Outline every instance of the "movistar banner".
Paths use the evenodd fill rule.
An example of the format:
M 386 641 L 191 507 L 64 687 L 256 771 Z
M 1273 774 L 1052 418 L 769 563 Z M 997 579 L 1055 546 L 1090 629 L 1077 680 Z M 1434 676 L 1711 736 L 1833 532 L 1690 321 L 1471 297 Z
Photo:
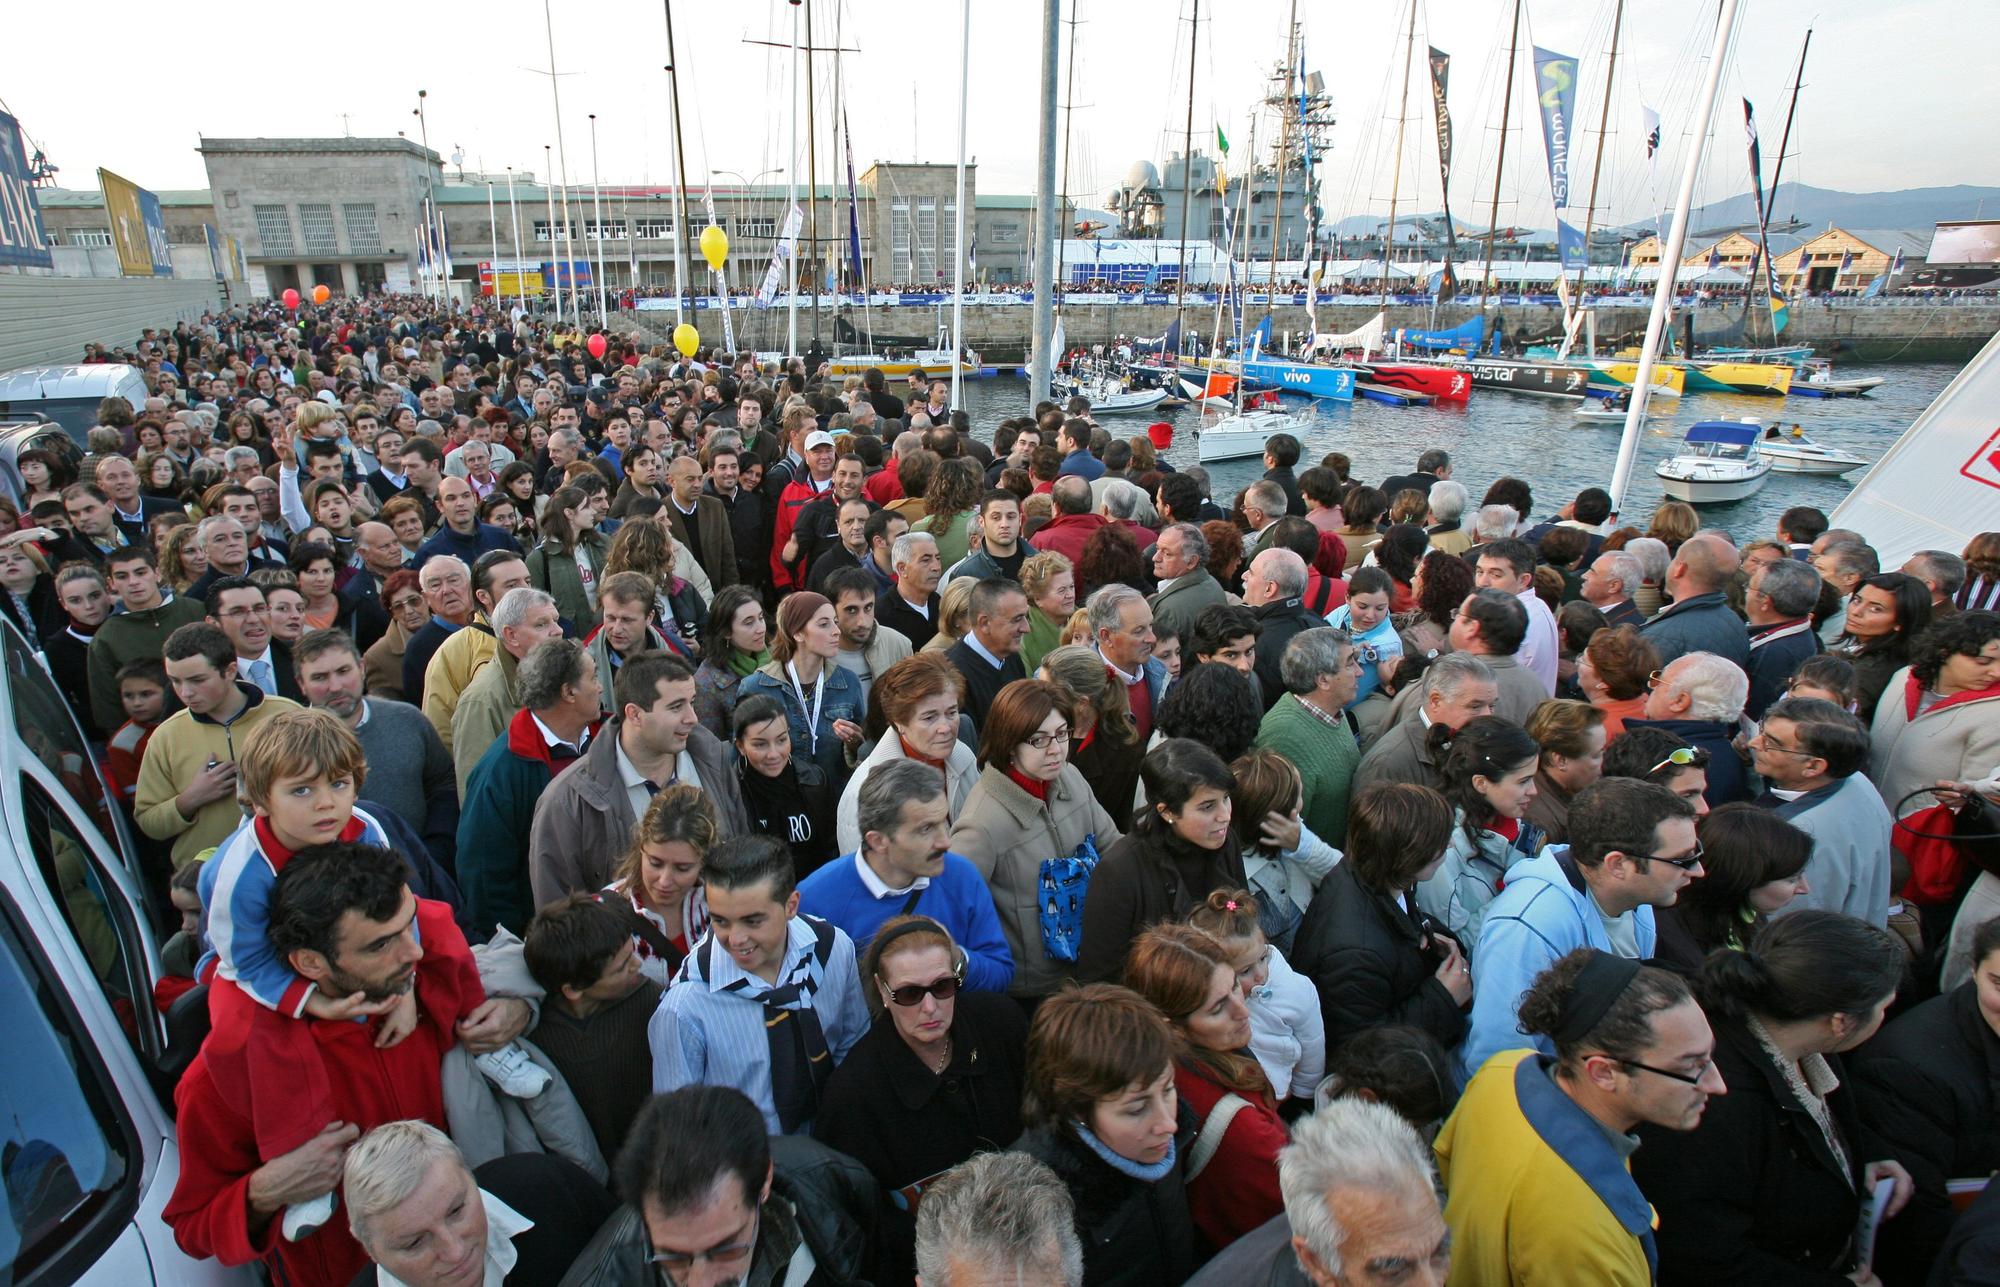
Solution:
M 1534 52 L 1537 93 L 1544 133 L 1561 262 L 1565 269 L 1582 269 L 1587 262 L 1582 234 L 1564 219 L 1569 197 L 1572 125 L 1574 114 L 1577 59 L 1535 47 Z

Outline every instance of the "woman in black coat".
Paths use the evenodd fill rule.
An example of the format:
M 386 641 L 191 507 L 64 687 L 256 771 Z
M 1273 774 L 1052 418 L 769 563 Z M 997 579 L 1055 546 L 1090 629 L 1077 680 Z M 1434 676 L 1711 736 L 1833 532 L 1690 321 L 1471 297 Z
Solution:
M 1242 889 L 1246 882 L 1239 843 L 1230 825 L 1234 779 L 1227 765 L 1210 749 L 1190 739 L 1167 739 L 1147 753 L 1141 769 L 1149 807 L 1136 818 L 1132 830 L 1111 846 L 1091 876 L 1084 902 L 1082 936 L 1078 951 L 1077 977 L 1085 982 L 1119 978 L 1127 952 L 1141 930 L 1165 920 L 1181 921 L 1216 889 Z
M 1953 1225 L 1954 1212 L 1945 1183 L 1952 1178 L 1985 1177 L 2000 1168 L 2000 918 L 1985 922 L 1974 934 L 1972 955 L 1974 979 L 1901 1015 L 1848 1061 L 1862 1121 L 1911 1173 L 1916 1192 L 1904 1215 L 1883 1227 L 1877 1258 L 1888 1281 L 1922 1281 Z
M 1362 790 L 1349 813 L 1347 857 L 1321 882 L 1298 930 L 1290 960 L 1294 969 L 1312 980 L 1319 994 L 1329 1052 L 1363 1029 L 1388 1023 L 1419 1027 L 1449 1051 L 1464 1037 L 1472 985 L 1463 954 L 1444 928 L 1417 910 L 1412 890 L 1439 867 L 1455 820 L 1451 805 L 1435 790 L 1415 784 L 1381 783 Z
M 911 1279 L 915 1211 L 924 1189 L 946 1171 L 979 1152 L 1005 1149 L 1018 1137 L 1027 1027 L 1021 1007 L 1003 994 L 962 992 L 963 955 L 939 923 L 922 916 L 894 917 L 880 928 L 861 965 L 875 1022 L 831 1076 L 813 1129 L 817 1139 L 863 1163 L 875 1177 L 887 1198 L 878 1241 L 898 1284 Z
M 1852 917 L 1815 909 L 1788 914 L 1761 929 L 1746 952 L 1716 952 L 1703 968 L 1697 989 L 1716 1037 L 1714 1059 L 1729 1093 L 1709 1099 L 1698 1125 L 1687 1133 L 1648 1127 L 1632 1160 L 1632 1173 L 1658 1214 L 1659 1281 L 1663 1286 L 1753 1284 L 1757 1287 L 1839 1287 L 1880 1282 L 1871 1272 L 1857 1271 L 1854 1240 L 1861 1199 L 1885 1176 L 1895 1182 L 1886 1213 L 1892 1223 L 1911 1193 L 1910 1175 L 1862 1127 L 1838 1056 L 1874 1035 L 1903 975 L 1903 951 L 1895 937 Z M 1627 1067 L 1627 1076 L 1657 1078 L 1659 1073 Z
M 731 714 L 739 784 L 753 833 L 774 837 L 791 849 L 797 876 L 803 878 L 836 856 L 836 802 L 819 765 L 806 757 L 793 758 L 789 720 L 783 706 L 767 694 L 753 694 L 738 702 Z
M 1185 1194 L 1186 1154 L 1196 1135 L 1192 1114 L 1179 1106 L 1175 1091 L 1174 1038 L 1165 1017 L 1136 993 L 1114 984 L 1093 984 L 1059 993 L 1037 1008 L 1029 1038 L 1023 1119 L 1028 1129 L 1015 1147 L 1049 1166 L 1069 1191 L 1084 1258 L 1083 1287 L 1157 1287 L 1184 1282 L 1193 1270 L 1193 1229 Z

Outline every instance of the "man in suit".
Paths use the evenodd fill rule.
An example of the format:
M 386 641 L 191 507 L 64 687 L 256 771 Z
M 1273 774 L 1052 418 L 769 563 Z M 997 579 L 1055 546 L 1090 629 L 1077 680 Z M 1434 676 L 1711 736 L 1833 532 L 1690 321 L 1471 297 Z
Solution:
M 1633 603 L 1632 595 L 1643 579 L 1643 569 L 1637 558 L 1620 550 L 1600 555 L 1588 565 L 1581 582 L 1581 597 L 1604 614 L 1608 626 L 1641 625 L 1645 619 Z
M 238 675 L 268 696 L 281 696 L 305 705 L 289 647 L 272 637 L 270 612 L 263 588 L 244 577 L 217 580 L 210 588 L 206 602 L 209 623 L 219 627 L 235 649 Z
M 703 494 L 703 468 L 693 455 L 676 456 L 668 468 L 669 495 L 663 508 L 676 539 L 693 555 L 716 588 L 737 582 L 739 567 L 729 515 L 719 497 Z
M 139 475 L 133 462 L 121 456 L 114 456 L 100 462 L 97 471 L 97 485 L 110 498 L 113 521 L 129 542 L 141 545 L 151 545 L 150 522 L 158 515 L 182 512 L 182 506 L 166 497 L 141 496 Z
M 1379 487 L 1392 503 L 1399 492 L 1405 490 L 1417 490 L 1428 496 L 1431 486 L 1451 476 L 1452 468 L 1448 453 L 1438 449 L 1424 451 L 1417 459 L 1415 471 L 1411 475 L 1390 476 Z
M 1286 517 L 1288 502 L 1284 490 L 1278 483 L 1267 480 L 1261 480 L 1247 487 L 1243 494 L 1243 514 L 1252 540 L 1245 540 L 1249 558 L 1253 558 L 1275 547 L 1274 529 L 1279 521 Z
M 998 578 L 979 580 L 971 593 L 968 616 L 970 629 L 945 655 L 966 680 L 965 712 L 970 715 L 975 727 L 982 727 L 994 699 L 1008 683 L 1028 677 L 1018 651 L 1030 628 L 1028 598 L 1016 582 Z

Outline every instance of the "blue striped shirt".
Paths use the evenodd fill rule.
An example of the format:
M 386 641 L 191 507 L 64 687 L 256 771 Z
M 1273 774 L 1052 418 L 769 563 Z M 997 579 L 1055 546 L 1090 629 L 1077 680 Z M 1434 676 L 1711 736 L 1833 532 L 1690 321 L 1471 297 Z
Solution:
M 743 971 L 733 956 L 719 948 L 712 953 L 713 978 L 701 976 L 698 951 L 691 951 L 659 1003 L 648 1029 L 655 1093 L 667 1093 L 685 1086 L 702 1084 L 734 1087 L 748 1096 L 764 1114 L 770 1133 L 782 1133 L 773 1097 L 769 1047 L 760 998 L 774 986 Z M 832 954 L 823 968 L 814 961 L 815 932 L 800 916 L 788 922 L 787 961 L 778 978 L 785 981 L 811 973 L 818 987 L 802 1006 L 817 1011 L 827 1045 L 837 1065 L 871 1026 L 851 938 L 836 927 Z M 721 989 L 746 978 L 749 986 L 732 993 Z

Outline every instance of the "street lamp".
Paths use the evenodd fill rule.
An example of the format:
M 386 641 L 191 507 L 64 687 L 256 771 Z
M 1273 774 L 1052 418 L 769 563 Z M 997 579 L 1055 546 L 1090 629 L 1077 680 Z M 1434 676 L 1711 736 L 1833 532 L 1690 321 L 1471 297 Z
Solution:
M 741 172 L 725 169 L 715 169 L 711 171 L 714 175 L 736 177 L 741 181 L 746 191 L 746 197 L 750 196 L 748 190 L 755 187 L 758 182 L 770 176 L 784 173 L 783 167 L 778 167 L 757 173 L 754 177 L 747 177 Z M 770 239 L 775 240 L 777 235 L 777 220 L 773 219 L 773 229 Z

